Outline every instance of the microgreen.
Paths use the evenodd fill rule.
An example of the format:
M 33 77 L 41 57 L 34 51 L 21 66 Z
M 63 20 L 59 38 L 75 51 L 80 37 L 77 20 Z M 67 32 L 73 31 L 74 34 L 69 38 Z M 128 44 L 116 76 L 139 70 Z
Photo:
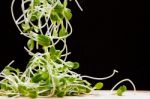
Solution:
M 27 46 L 29 50 L 33 50 L 34 48 L 34 40 L 33 39 L 29 39 L 27 43 Z
M 34 98 L 38 96 L 56 96 L 61 97 L 67 95 L 78 95 L 88 93 L 93 89 L 90 84 L 86 81 L 81 79 L 83 78 L 79 75 L 71 70 L 79 68 L 79 63 L 77 62 L 66 61 L 66 59 L 69 54 L 66 42 L 67 37 L 72 33 L 72 27 L 69 21 L 72 17 L 71 10 L 67 6 L 69 1 L 67 0 L 62 1 L 58 0 L 22 0 L 22 7 L 21 9 L 23 13 L 19 18 L 15 19 L 13 8 L 15 0 L 13 0 L 11 8 L 13 18 L 18 28 L 23 35 L 29 38 L 27 42 L 27 48 L 25 47 L 26 51 L 32 56 L 28 63 L 25 71 L 23 73 L 17 69 L 10 67 L 11 63 L 1 72 L 0 77 L 3 77 L 4 79 L 0 81 L 0 92 L 2 95 L 13 96 L 17 95 L 22 96 L 28 96 Z M 57 42 L 63 42 L 64 46 L 62 49 L 56 49 Z M 43 52 L 37 52 L 33 53 L 33 49 L 37 49 L 42 48 Z M 26 3 L 30 4 L 27 8 Z M 4 92 L 8 90 L 11 93 Z
M 122 86 L 120 86 L 117 90 L 116 94 L 119 96 L 122 96 L 123 94 L 127 89 L 128 88 L 124 85 Z
M 15 96 L 28 96 L 34 98 L 38 96 L 55 96 L 62 97 L 68 95 L 79 95 L 83 94 L 88 93 L 95 89 L 100 89 L 103 87 L 103 83 L 99 82 L 93 88 L 88 81 L 82 79 L 85 78 L 89 78 L 98 80 L 102 80 L 107 79 L 113 76 L 116 72 L 116 69 L 111 76 L 103 78 L 96 78 L 88 76 L 83 76 L 71 70 L 80 68 L 78 62 L 67 61 L 67 57 L 70 53 L 67 46 L 66 41 L 67 37 L 69 37 L 72 33 L 72 27 L 70 21 L 72 17 L 71 10 L 67 7 L 69 0 L 55 0 L 22 0 L 21 5 L 22 15 L 18 18 L 15 17 L 14 9 L 15 1 L 16 0 L 12 0 L 11 11 L 13 19 L 20 33 L 29 39 L 27 42 L 27 49 L 25 46 L 25 49 L 31 57 L 28 63 L 24 72 L 22 72 L 18 69 L 11 67 L 13 61 L 7 65 L 4 69 L 0 74 L 0 77 L 3 78 L 0 82 L 0 95 L 6 95 L 10 97 Z M 59 42 L 63 43 L 63 49 L 55 47 L 60 43 Z M 78 7 L 82 10 L 77 0 L 75 1 Z M 124 91 L 123 87 L 119 93 L 119 96 Z M 37 52 L 33 51 L 35 48 Z M 44 51 L 38 51 L 42 49 Z
M 94 86 L 94 89 L 101 89 L 103 87 L 103 83 L 100 82 L 98 83 Z
M 45 46 L 49 46 L 51 43 L 51 41 L 49 37 L 44 35 L 37 35 L 37 43 L 40 45 Z

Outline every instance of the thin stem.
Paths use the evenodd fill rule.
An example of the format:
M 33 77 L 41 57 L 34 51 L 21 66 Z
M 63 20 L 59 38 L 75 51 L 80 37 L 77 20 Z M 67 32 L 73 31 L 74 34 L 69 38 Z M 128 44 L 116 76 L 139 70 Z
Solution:
M 94 77 L 88 76 L 84 75 L 86 76 L 80 76 L 83 78 L 87 78 L 95 80 L 104 80 L 108 79 L 112 77 L 117 73 L 119 72 L 117 70 L 113 70 L 113 73 L 109 76 L 101 78 Z
M 83 11 L 82 7 L 80 5 L 77 0 L 75 0 L 76 3 L 80 10 Z

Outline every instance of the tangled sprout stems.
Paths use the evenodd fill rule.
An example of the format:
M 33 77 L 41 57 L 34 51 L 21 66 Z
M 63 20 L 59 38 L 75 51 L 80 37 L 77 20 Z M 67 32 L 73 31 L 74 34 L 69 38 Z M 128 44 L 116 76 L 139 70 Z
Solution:
M 0 82 L 0 95 L 15 96 L 28 96 L 32 97 L 43 96 L 58 96 L 60 97 L 68 95 L 77 95 L 89 93 L 95 89 L 101 89 L 103 85 L 102 83 L 97 83 L 93 88 L 88 81 L 82 79 L 84 78 L 88 78 L 96 80 L 104 80 L 109 78 L 113 76 L 117 71 L 115 70 L 110 76 L 103 78 L 98 78 L 87 76 L 81 76 L 71 70 L 79 68 L 79 63 L 75 62 L 67 61 L 67 58 L 70 53 L 68 49 L 66 41 L 68 37 L 72 34 L 72 27 L 70 23 L 70 19 L 72 18 L 72 12 L 67 6 L 69 2 L 68 0 L 21 0 L 21 8 L 22 14 L 16 19 L 14 11 L 15 0 L 13 0 L 11 6 L 11 11 L 13 19 L 20 33 L 29 39 L 27 43 L 27 47 L 23 47 L 28 53 L 31 57 L 24 72 L 22 72 L 18 69 L 13 68 L 9 65 L 12 65 L 13 61 L 5 67 L 3 71 L 0 73 L 0 77 L 4 78 Z M 80 10 L 83 11 L 77 0 L 75 1 Z M 62 48 L 57 46 L 61 43 L 63 44 Z

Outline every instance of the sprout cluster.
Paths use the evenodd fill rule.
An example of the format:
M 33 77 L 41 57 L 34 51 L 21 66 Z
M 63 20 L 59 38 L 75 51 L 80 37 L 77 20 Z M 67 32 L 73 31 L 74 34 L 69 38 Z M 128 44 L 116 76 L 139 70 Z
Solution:
M 72 27 L 70 23 L 70 19 L 72 18 L 72 13 L 68 6 L 69 0 L 22 0 L 21 6 L 22 13 L 17 19 L 14 12 L 14 8 L 15 0 L 12 0 L 11 11 L 13 19 L 20 33 L 29 39 L 27 43 L 27 47 L 24 47 L 25 49 L 31 57 L 28 63 L 24 72 L 22 72 L 18 69 L 11 67 L 13 61 L 5 67 L 1 73 L 0 72 L 0 77 L 3 78 L 0 82 L 0 95 L 15 96 L 28 96 L 34 98 L 38 96 L 58 96 L 60 97 L 68 95 L 76 95 L 85 94 L 90 92 L 95 89 L 101 89 L 103 85 L 102 83 L 97 83 L 93 88 L 88 81 L 82 79 L 84 78 L 89 78 L 99 80 L 103 80 L 111 77 L 118 71 L 114 70 L 113 74 L 105 78 L 96 78 L 88 76 L 81 76 L 71 70 L 79 68 L 79 63 L 77 62 L 67 61 L 67 57 L 70 53 L 67 46 L 66 41 L 67 37 L 69 37 L 72 33 Z M 78 7 L 82 10 L 77 0 L 75 1 Z M 62 48 L 58 45 L 60 44 L 63 45 Z
M 17 69 L 11 67 L 12 62 L 6 66 L 2 72 L 0 73 L 0 77 L 4 78 L 0 82 L 0 95 L 17 96 L 28 96 L 32 97 L 43 96 L 55 96 L 74 95 L 78 95 L 88 93 L 93 89 L 90 84 L 86 80 L 82 80 L 82 77 L 78 74 L 72 71 L 72 69 L 76 69 L 79 67 L 79 63 L 77 62 L 66 61 L 67 57 L 70 53 L 68 50 L 66 42 L 67 37 L 71 35 L 72 31 L 72 27 L 69 21 L 72 17 L 71 10 L 67 6 L 69 1 L 65 0 L 61 1 L 62 0 L 22 0 L 21 6 L 22 14 L 19 18 L 15 18 L 15 15 L 13 9 L 14 4 L 16 0 L 13 0 L 12 3 L 11 10 L 14 21 L 21 34 L 29 38 L 27 45 L 25 49 L 32 57 L 28 63 L 25 71 L 23 73 Z M 56 45 L 60 43 L 63 44 L 63 47 L 58 49 Z

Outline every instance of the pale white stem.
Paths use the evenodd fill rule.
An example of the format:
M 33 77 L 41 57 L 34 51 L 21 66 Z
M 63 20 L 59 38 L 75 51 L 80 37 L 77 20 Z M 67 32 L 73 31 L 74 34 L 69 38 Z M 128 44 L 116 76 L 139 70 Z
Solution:
M 67 56 L 71 54 L 71 52 L 67 53 L 60 56 L 63 57 Z
M 65 46 L 66 52 L 64 53 L 68 53 L 68 48 L 66 43 L 66 39 L 65 41 Z M 67 54 L 64 59 L 64 61 L 66 61 L 68 56 Z
M 34 53 L 29 50 L 25 47 L 24 48 L 28 53 L 28 54 L 32 56 L 35 55 Z
M 80 5 L 77 0 L 75 0 L 76 3 L 80 10 L 83 11 L 82 7 Z
M 84 75 L 86 76 L 80 76 L 83 78 L 87 78 L 95 80 L 104 80 L 108 79 L 112 77 L 117 73 L 119 72 L 117 70 L 113 70 L 113 73 L 109 76 L 101 78 L 94 77 L 88 76 Z
M 23 33 L 19 26 L 17 25 L 16 21 L 13 10 L 14 5 L 15 1 L 16 0 L 13 0 L 11 4 L 11 12 L 13 20 L 15 23 L 15 24 L 20 32 L 21 33 Z
M 15 61 L 13 60 L 6 66 L 8 66 L 12 65 Z

